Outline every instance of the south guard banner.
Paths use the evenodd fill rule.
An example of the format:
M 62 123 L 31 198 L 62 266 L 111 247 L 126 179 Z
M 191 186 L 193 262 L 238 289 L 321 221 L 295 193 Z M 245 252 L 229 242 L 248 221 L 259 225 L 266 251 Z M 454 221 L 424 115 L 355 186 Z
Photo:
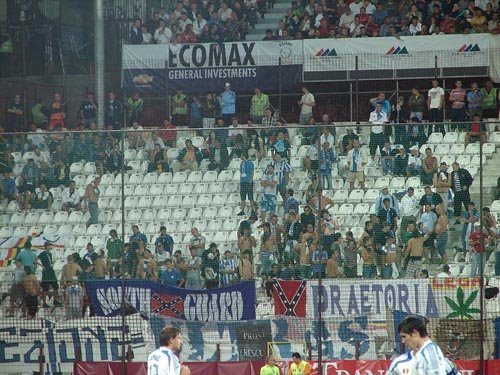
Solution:
M 147 318 L 152 313 L 174 318 L 193 321 L 231 321 L 255 319 L 255 304 L 256 296 L 255 283 L 251 281 L 243 282 L 232 286 L 216 289 L 204 290 L 178 288 L 150 281 L 126 280 L 124 293 L 126 302 L 125 313 L 138 313 Z M 89 297 L 97 315 L 102 316 L 118 316 L 121 312 L 121 305 L 123 285 L 121 280 L 113 280 L 111 281 L 87 281 L 86 286 Z
M 225 82 L 229 82 L 236 91 L 251 91 L 257 86 L 266 91 L 277 90 L 280 79 L 282 89 L 295 89 L 302 81 L 302 43 L 298 41 L 283 41 L 279 42 L 248 42 L 213 44 L 189 44 L 148 46 L 147 50 L 143 46 L 129 45 L 123 46 L 123 85 L 130 92 L 135 90 L 147 93 L 161 94 L 166 92 L 173 93 L 177 88 L 189 93 L 205 93 L 222 91 Z

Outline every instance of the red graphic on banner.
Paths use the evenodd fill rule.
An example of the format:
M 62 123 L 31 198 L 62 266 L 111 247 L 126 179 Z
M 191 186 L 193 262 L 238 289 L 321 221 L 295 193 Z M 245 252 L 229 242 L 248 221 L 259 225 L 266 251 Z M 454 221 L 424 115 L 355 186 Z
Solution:
M 273 295 L 275 307 L 275 314 L 278 315 L 293 316 L 305 318 L 306 316 L 306 281 L 295 281 L 273 280 Z
M 176 318 L 181 319 L 186 319 L 184 312 L 184 299 L 179 296 L 175 296 L 160 294 L 153 294 L 151 298 L 151 312 L 162 315 Z

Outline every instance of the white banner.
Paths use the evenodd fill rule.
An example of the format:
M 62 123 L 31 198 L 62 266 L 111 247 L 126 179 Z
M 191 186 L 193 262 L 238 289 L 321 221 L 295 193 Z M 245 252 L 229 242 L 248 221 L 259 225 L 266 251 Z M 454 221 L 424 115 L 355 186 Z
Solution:
M 426 279 L 367 280 L 334 280 L 330 279 L 324 280 L 320 289 L 317 281 L 307 281 L 307 310 L 308 318 L 314 318 L 318 316 L 318 310 L 321 309 L 322 317 L 339 316 L 344 317 L 366 315 L 382 320 L 386 320 L 386 314 L 398 310 L 404 313 L 424 315 L 429 318 L 441 318 L 468 319 L 479 318 L 480 299 L 479 294 L 480 279 L 460 278 L 436 279 Z M 319 306 L 319 296 L 320 292 L 322 296 L 322 302 Z
M 416 36 L 369 38 L 339 39 L 320 39 L 304 41 L 304 71 L 339 71 L 355 69 L 355 56 L 358 56 L 358 70 L 408 69 L 435 68 L 437 63 L 438 68 L 489 66 L 489 50 L 493 47 L 495 37 L 490 34 L 472 34 L 464 35 Z

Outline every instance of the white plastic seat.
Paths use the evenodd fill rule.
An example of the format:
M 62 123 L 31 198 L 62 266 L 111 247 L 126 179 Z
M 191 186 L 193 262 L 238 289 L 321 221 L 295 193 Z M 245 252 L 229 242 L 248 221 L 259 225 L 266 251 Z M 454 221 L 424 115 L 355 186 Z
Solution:
M 440 159 L 441 162 L 445 162 L 448 166 L 451 166 L 452 163 L 455 162 L 456 158 L 456 155 L 452 154 L 445 154 L 447 155 L 443 155 Z
M 491 154 L 495 153 L 496 147 L 494 143 L 484 143 L 483 146 L 483 154 L 490 156 Z
M 72 227 L 72 232 L 73 236 L 79 236 L 86 235 L 87 231 L 87 228 L 85 224 L 79 223 L 81 224 L 77 224 Z
M 374 188 L 379 189 L 381 189 L 386 186 L 389 186 L 390 184 L 391 179 L 388 177 L 383 176 L 385 177 L 380 177 L 376 179 L 374 186 Z
M 218 211 L 217 207 L 206 207 L 203 212 L 203 216 L 201 216 L 205 219 L 212 219 L 217 217 Z
M 390 188 L 395 189 L 404 189 L 406 179 L 403 177 L 394 177 L 391 179 Z
M 206 183 L 195 183 L 194 186 L 193 190 L 193 194 L 206 194 L 209 190 L 209 185 Z
M 159 175 L 157 181 L 155 181 L 159 184 L 164 184 L 171 183 L 173 179 L 172 173 L 170 172 L 164 172 Z
M 115 176 L 112 174 L 108 173 L 101 176 L 100 184 L 102 187 L 107 186 L 113 184 L 115 180 Z
M 363 201 L 363 202 L 367 202 L 370 203 L 375 202 L 380 193 L 379 189 L 368 189 L 365 194 Z
M 187 182 L 192 183 L 198 183 L 202 181 L 203 173 L 200 171 L 192 171 L 187 178 Z M 174 176 L 174 181 L 175 179 L 175 174 Z
M 456 162 L 460 164 L 461 166 L 466 167 L 471 163 L 471 156 L 466 154 L 462 154 L 464 155 L 459 155 L 456 160 Z
M 239 170 L 241 162 L 241 159 L 239 158 L 233 158 L 230 162 L 228 168 L 228 170 Z
M 90 224 L 87 229 L 86 234 L 90 236 L 99 235 L 101 234 L 102 230 L 102 226 L 99 224 Z
M 70 175 L 74 176 L 77 175 L 81 174 L 84 166 L 85 165 L 81 162 L 75 162 L 71 164 L 70 169 Z
M 187 219 L 194 221 L 197 220 L 201 218 L 203 213 L 203 209 L 199 207 L 192 207 L 194 208 L 190 208 L 187 215 Z
M 136 197 L 131 196 L 127 196 L 125 199 L 124 205 L 126 209 L 134 209 L 137 207 L 138 203 L 138 198 Z
M 224 170 L 220 172 L 218 176 L 218 181 L 220 182 L 224 182 L 231 181 L 233 176 L 233 172 L 230 170 Z
M 149 186 L 147 185 L 137 185 L 134 190 L 134 195 L 137 196 L 148 196 L 149 194 Z
M 170 220 L 172 212 L 172 210 L 170 209 L 161 209 L 157 211 L 156 215 L 156 219 L 161 222 L 164 222 Z
M 151 207 L 156 209 L 165 207 L 167 202 L 167 198 L 164 196 L 155 196 L 152 202 Z
M 224 187 L 226 184 L 230 184 L 230 182 L 223 182 L 225 183 L 219 182 L 213 182 L 208 185 L 208 193 L 213 194 L 219 194 L 223 192 L 224 191 Z
M 173 183 L 169 183 L 165 185 L 164 190 L 164 194 L 167 195 L 174 195 L 178 193 L 179 187 L 181 185 Z
M 78 224 L 83 222 L 83 220 L 84 214 L 80 211 L 72 211 L 67 220 L 67 223 L 70 224 Z
M 354 207 L 353 204 L 345 203 L 339 207 L 338 215 L 352 215 L 354 211 Z
M 190 207 L 194 207 L 196 204 L 198 199 L 196 195 L 186 195 L 182 200 L 182 206 L 187 208 Z
M 34 212 L 28 212 L 25 217 L 24 221 L 24 225 L 27 226 L 33 226 L 38 224 L 39 218 L 40 215 L 38 213 Z
M 142 216 L 142 211 L 138 209 L 133 209 L 129 211 L 126 218 L 127 222 L 133 223 L 134 224 L 138 224 L 141 222 Z
M 209 221 L 207 225 L 206 231 L 210 231 L 215 232 L 220 231 L 223 227 L 223 223 L 221 220 L 217 219 L 213 219 Z
M 186 216 L 187 212 L 188 211 L 184 208 L 178 208 L 173 210 L 171 216 L 171 220 L 178 221 L 184 220 Z
M 0 237 L 7 237 L 12 236 L 14 232 L 14 228 L 9 226 L 5 226 L 0 228 Z
M 293 169 L 297 169 L 302 168 L 303 162 L 303 158 L 299 156 L 292 156 L 291 158 L 290 165 Z
M 437 132 L 435 133 L 431 133 L 427 141 L 427 143 L 434 144 L 438 144 L 443 142 L 443 137 L 442 133 Z
M 154 197 L 163 195 L 164 185 L 154 184 L 150 186 L 149 190 L 149 194 Z
M 200 195 L 197 202 L 197 206 L 205 207 L 206 206 L 210 206 L 212 203 L 212 196 L 208 194 L 202 194 L 204 195 Z
M 177 183 L 182 183 L 186 182 L 187 178 L 188 177 L 186 172 L 184 171 L 180 171 L 176 173 L 175 173 L 173 177 L 172 182 Z
M 449 154 L 450 149 L 450 145 L 447 143 L 441 143 L 436 145 L 434 152 L 435 155 L 445 155 Z M 446 135 L 448 135 L 447 133 Z
M 74 246 L 79 252 L 83 250 L 81 249 L 85 249 L 88 243 L 91 242 L 91 237 L 89 236 L 78 236 L 75 241 Z
M 109 207 L 109 205 L 110 199 L 106 197 L 99 197 L 98 200 L 98 206 L 100 210 L 102 209 L 104 210 Z
M 178 158 L 179 154 L 179 149 L 177 148 L 169 148 L 167 152 L 167 159 L 168 157 L 169 161 L 173 161 Z M 182 147 L 184 147 L 183 145 Z
M 109 185 L 103 193 L 103 197 L 116 197 L 121 195 L 121 187 L 117 185 Z
M 187 220 L 183 220 L 178 223 L 176 230 L 176 232 L 185 233 L 189 233 L 191 230 L 193 226 L 192 227 L 192 222 Z
M 42 212 L 40 216 L 38 222 L 39 225 L 48 225 L 54 222 L 53 221 L 54 216 L 52 212 Z
M 214 206 L 222 206 L 226 204 L 227 202 L 227 196 L 222 194 L 215 194 L 214 196 L 213 194 L 212 203 L 210 203 Z
M 58 233 L 58 226 L 53 224 L 49 224 L 44 227 L 43 232 L 45 234 L 51 234 Z
M 155 220 L 156 215 L 156 211 L 152 209 L 142 209 L 142 221 L 145 222 L 154 222 Z
M 145 209 L 150 207 L 152 206 L 153 198 L 154 197 L 148 196 L 141 196 L 139 199 L 137 206 L 137 207 L 141 209 Z
M 198 228 L 199 231 L 203 233 L 204 232 L 207 230 L 207 221 L 205 220 L 198 220 L 200 219 L 193 221 L 193 227 Z
M 356 214 L 361 215 L 365 215 L 370 213 L 370 204 L 368 203 L 358 203 L 355 207 L 353 213 Z
M 130 184 L 137 185 L 143 183 L 144 176 L 140 173 L 133 173 L 129 175 L 128 183 Z
M 128 149 L 124 151 L 124 158 L 125 162 L 138 159 L 137 158 L 137 153 L 135 149 Z
M 72 235 L 73 227 L 72 225 L 66 223 L 61 225 L 60 225 L 57 230 L 58 233 L 64 235 Z
M 453 155 L 460 155 L 464 153 L 465 151 L 465 145 L 461 143 L 456 143 L 451 145 L 449 153 Z
M 133 196 L 134 194 L 135 185 L 127 184 L 124 187 L 124 194 L 126 197 Z
M 82 174 L 87 175 L 92 175 L 96 173 L 96 169 L 95 162 L 87 162 L 86 164 L 85 162 L 82 172 Z
M 356 189 L 352 190 L 348 197 L 347 202 L 354 203 L 362 202 L 362 201 L 364 198 L 364 194 L 365 194 L 364 190 L 360 189 Z
M 211 183 L 217 181 L 217 172 L 215 171 L 208 171 L 203 174 L 203 182 Z
M 17 226 L 13 228 L 15 229 L 14 230 L 13 235 L 16 236 L 24 236 L 28 235 L 29 231 L 29 230 L 27 227 L 23 226 Z
M 62 192 L 61 188 L 57 187 L 52 187 L 54 188 L 49 189 L 53 197 L 53 199 L 60 199 L 61 197 Z
M 339 204 L 342 202 L 344 202 L 348 200 L 349 194 L 348 190 L 336 190 L 333 196 L 333 201 L 338 204 Z M 322 194 L 325 195 L 327 194 Z M 326 192 L 325 190 L 324 192 Z
M 500 143 L 500 132 L 498 131 L 494 132 L 492 132 L 489 137 L 488 141 L 494 143 Z
M 456 132 L 449 132 L 445 134 L 443 138 L 443 143 L 454 144 L 452 143 L 457 143 L 458 139 L 458 133 Z
M 472 155 L 477 155 L 479 154 L 480 146 L 479 142 L 475 143 L 469 143 L 467 146 L 465 150 L 465 154 Z
M 233 208 L 228 206 L 223 206 L 222 208 L 221 206 L 218 212 L 218 215 L 216 215 L 217 218 L 224 219 L 232 217 L 233 212 Z
M 203 147 L 204 139 L 204 138 L 200 136 L 196 136 L 192 138 L 191 139 L 193 146 L 201 149 Z M 184 146 L 185 145 L 181 146 L 184 147 Z

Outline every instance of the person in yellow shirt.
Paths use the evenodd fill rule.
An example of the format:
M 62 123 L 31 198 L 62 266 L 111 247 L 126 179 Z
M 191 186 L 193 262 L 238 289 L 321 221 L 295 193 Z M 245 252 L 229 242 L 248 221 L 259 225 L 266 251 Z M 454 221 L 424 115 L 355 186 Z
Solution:
M 292 358 L 293 362 L 290 365 L 290 372 L 288 372 L 292 375 L 309 375 L 311 372 L 311 368 L 309 363 L 301 358 L 301 355 L 297 352 L 296 352 L 292 354 Z
M 276 360 L 274 356 L 270 355 L 266 358 L 266 365 L 263 366 L 260 370 L 260 375 L 281 375 L 280 369 L 279 368 L 276 364 Z

